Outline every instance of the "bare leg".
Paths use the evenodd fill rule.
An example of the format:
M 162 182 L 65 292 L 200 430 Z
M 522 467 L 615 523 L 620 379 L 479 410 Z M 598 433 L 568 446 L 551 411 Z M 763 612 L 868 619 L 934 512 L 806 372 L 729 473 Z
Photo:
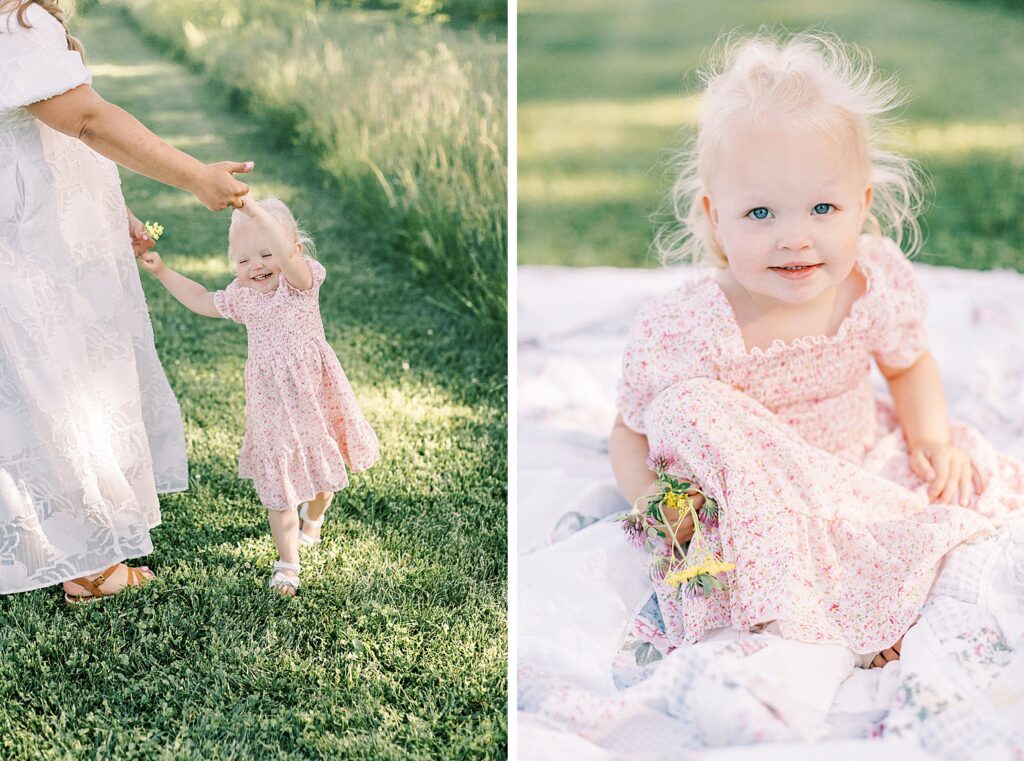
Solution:
M 322 518 L 331 504 L 335 495 L 330 492 L 324 492 L 318 494 L 315 499 L 308 502 L 307 515 L 311 521 L 316 521 Z M 321 526 L 313 526 L 308 523 L 303 523 L 301 529 L 306 534 L 312 539 L 315 540 L 320 538 Z
M 273 537 L 281 560 L 287 563 L 299 564 L 297 533 L 299 522 L 297 511 L 293 508 L 286 510 L 268 510 L 268 517 Z M 280 572 L 286 576 L 297 577 L 298 573 L 293 570 L 281 570 Z M 280 591 L 285 594 L 295 595 L 295 591 L 283 586 Z

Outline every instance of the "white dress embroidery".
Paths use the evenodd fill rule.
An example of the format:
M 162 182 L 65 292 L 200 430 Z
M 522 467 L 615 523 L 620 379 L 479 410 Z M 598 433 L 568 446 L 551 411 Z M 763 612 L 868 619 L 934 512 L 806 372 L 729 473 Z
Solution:
M 0 14 L 0 385 L 0 594 L 31 590 L 100 570 L 116 562 L 151 553 L 150 530 L 161 522 L 157 493 L 187 489 L 187 467 L 180 411 L 155 352 L 152 328 L 129 238 L 125 205 L 116 166 L 79 141 L 44 126 L 23 107 L 92 81 L 78 53 L 67 50 L 64 29 L 49 13 L 32 4 L 25 16 L 32 29 L 23 29 L 13 14 Z

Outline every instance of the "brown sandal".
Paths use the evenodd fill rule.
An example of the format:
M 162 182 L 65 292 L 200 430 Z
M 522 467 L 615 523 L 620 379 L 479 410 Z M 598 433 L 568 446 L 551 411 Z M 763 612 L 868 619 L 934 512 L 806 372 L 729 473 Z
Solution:
M 141 586 L 151 580 L 152 576 L 147 576 L 138 569 L 119 563 L 108 568 L 93 579 L 81 577 L 69 581 L 90 591 L 89 595 L 80 594 L 72 595 L 65 593 L 65 601 L 69 604 L 73 604 L 94 602 L 114 595 L 126 588 Z M 103 583 L 122 566 L 126 569 L 127 575 L 126 583 L 120 588 L 112 592 L 106 592 L 101 588 Z M 149 567 L 143 567 L 147 572 Z

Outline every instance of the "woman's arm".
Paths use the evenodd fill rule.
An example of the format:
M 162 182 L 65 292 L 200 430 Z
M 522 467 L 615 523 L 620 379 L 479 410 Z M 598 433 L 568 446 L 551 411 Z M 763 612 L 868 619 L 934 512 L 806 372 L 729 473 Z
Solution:
M 630 429 L 624 422 L 620 413 L 616 419 L 608 443 L 609 457 L 620 491 L 631 505 L 640 498 L 660 492 L 656 474 L 649 469 L 646 463 L 649 453 L 649 445 L 647 437 Z M 677 539 L 680 543 L 689 541 L 693 534 L 692 518 L 688 513 L 680 524 L 677 534 Z M 669 523 L 674 525 L 678 518 L 678 511 L 665 507 L 665 513 Z
M 129 113 L 105 100 L 89 85 L 82 85 L 57 96 L 30 105 L 26 108 L 32 115 L 55 130 L 81 140 L 102 155 L 131 170 L 159 181 L 194 193 L 207 208 L 216 211 L 230 206 L 239 207 L 241 197 L 248 193 L 248 187 L 234 178 L 233 174 L 251 171 L 252 163 L 222 162 L 207 165 L 171 146 L 150 131 Z
M 164 265 L 158 253 L 154 251 L 147 251 L 137 257 L 143 267 L 157 278 L 162 284 L 179 302 L 192 311 L 201 315 L 216 318 L 223 317 L 216 307 L 213 294 L 200 284 L 192 280 Z
M 251 222 L 257 225 L 269 250 L 289 283 L 298 290 L 303 291 L 309 290 L 313 284 L 312 274 L 302 255 L 301 243 L 292 239 L 286 230 L 264 209 L 252 197 L 242 199 L 240 207 L 241 211 L 248 216 Z
M 946 403 L 939 368 L 931 352 L 926 352 L 912 365 L 903 369 L 890 368 L 879 364 L 879 368 L 888 383 L 893 399 L 896 417 L 903 431 L 910 454 L 910 464 L 915 473 L 929 484 L 929 499 L 949 503 L 957 492 L 960 504 L 967 506 L 972 485 L 977 494 L 985 489 L 977 470 L 965 452 L 951 445 Z

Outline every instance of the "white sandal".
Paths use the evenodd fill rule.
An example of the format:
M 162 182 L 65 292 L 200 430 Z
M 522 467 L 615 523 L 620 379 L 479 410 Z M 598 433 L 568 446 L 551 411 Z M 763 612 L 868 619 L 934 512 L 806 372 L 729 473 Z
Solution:
M 299 563 L 287 563 L 281 560 L 274 562 L 273 567 L 274 572 L 268 582 L 268 587 L 283 594 L 287 593 L 285 589 L 286 587 L 292 590 L 292 594 L 297 593 L 300 585 L 300 581 L 298 574 L 302 568 Z M 285 574 L 280 571 L 287 570 L 295 571 L 297 575 L 293 577 Z
M 308 517 L 308 502 L 304 502 L 300 504 L 299 517 L 302 522 L 299 529 L 298 538 L 300 545 L 309 546 L 319 545 L 321 542 L 321 538 L 314 538 L 306 534 L 302 529 L 302 525 L 308 524 L 310 526 L 316 528 L 320 527 L 324 522 L 325 518 L 322 517 L 317 520 L 313 520 Z

